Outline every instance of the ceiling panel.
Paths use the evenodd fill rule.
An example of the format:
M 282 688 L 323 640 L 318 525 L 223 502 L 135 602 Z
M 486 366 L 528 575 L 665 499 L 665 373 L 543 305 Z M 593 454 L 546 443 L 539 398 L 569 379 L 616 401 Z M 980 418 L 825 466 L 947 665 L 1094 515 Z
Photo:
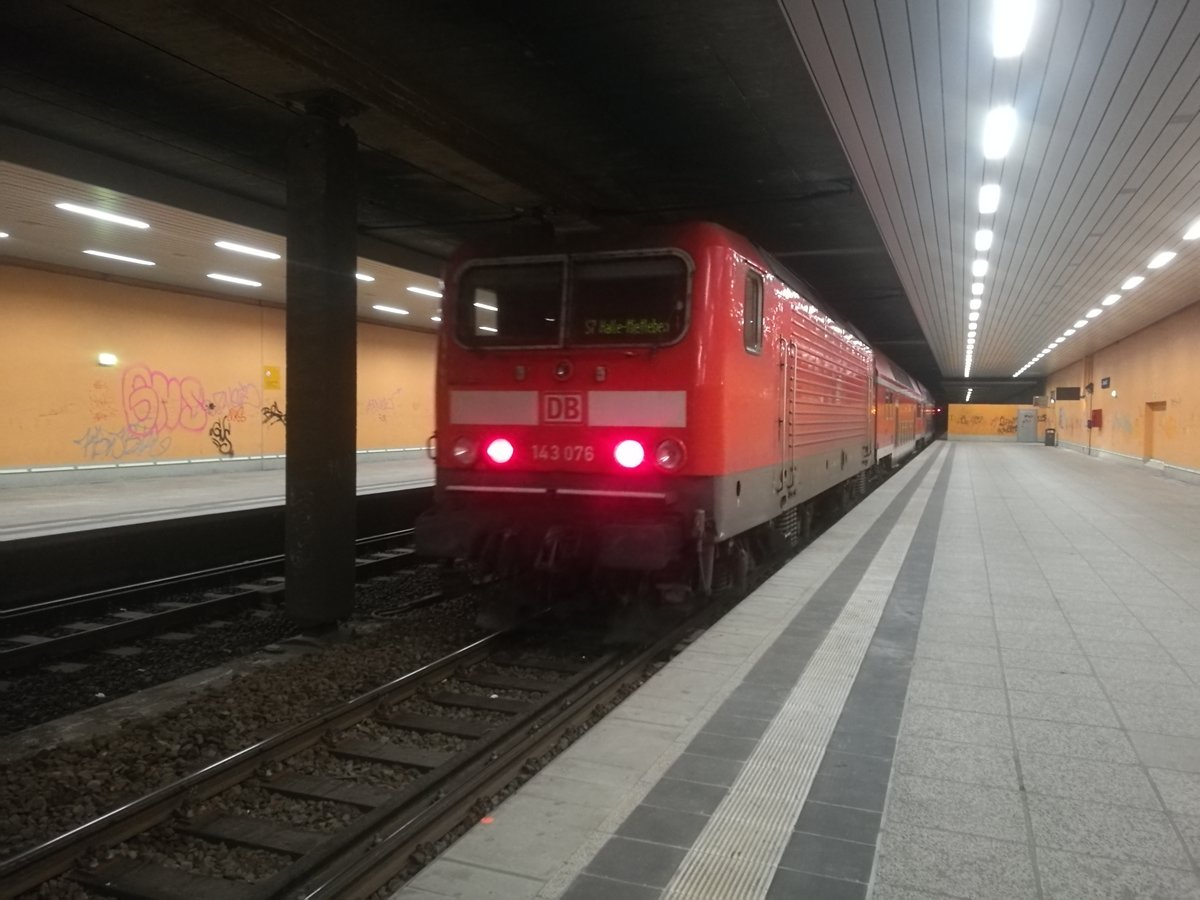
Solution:
M 783 0 L 784 10 L 943 376 L 963 376 L 974 232 L 983 226 L 994 231 L 985 288 L 972 376 L 983 378 L 1010 377 L 1103 298 L 1136 272 L 1146 281 L 1027 371 L 1026 377 L 1042 375 L 1106 346 L 1200 299 L 1200 242 L 1183 242 L 1182 233 L 1200 212 L 1200 4 L 1182 2 L 1094 3 L 1077 0 L 1039 0 L 1030 44 L 1018 59 L 993 59 L 990 30 L 991 0 L 933 4 L 920 0 L 878 0 L 870 4 L 835 0 Z M 1015 106 L 1020 124 L 1013 147 L 1004 160 L 987 161 L 981 151 L 982 126 L 987 110 L 1002 103 Z M 986 181 L 1001 184 L 1001 206 L 993 216 L 977 212 L 977 190 Z M 1147 270 L 1146 264 L 1159 250 L 1176 250 L 1178 257 L 1162 270 Z

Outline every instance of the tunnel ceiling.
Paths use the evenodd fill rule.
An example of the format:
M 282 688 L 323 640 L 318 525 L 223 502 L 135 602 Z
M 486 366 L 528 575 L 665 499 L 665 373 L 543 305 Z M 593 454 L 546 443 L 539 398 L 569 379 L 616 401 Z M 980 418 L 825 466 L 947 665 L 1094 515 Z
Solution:
M 819 299 L 932 389 L 961 375 L 961 332 L 956 309 L 963 275 L 914 277 L 913 246 L 948 257 L 962 251 L 955 238 L 942 247 L 922 235 L 966 234 L 970 185 L 960 184 L 942 222 L 905 216 L 890 193 L 916 178 L 888 160 L 893 132 L 871 133 L 862 126 L 885 87 L 903 97 L 904 66 L 881 66 L 869 41 L 847 55 L 856 38 L 881 25 L 847 20 L 841 3 L 586 1 L 546 3 L 244 2 L 164 0 L 44 2 L 6 6 L 0 38 L 0 156 L 16 163 L 280 233 L 285 199 L 285 144 L 304 104 L 323 97 L 341 104 L 360 139 L 360 253 L 435 275 L 439 262 L 463 239 L 531 224 L 578 230 L 626 223 L 713 219 L 748 235 L 813 285 Z M 993 329 L 998 348 L 974 399 L 1028 397 L 1038 369 L 1015 381 L 1010 375 L 1025 359 L 1024 337 L 1042 327 L 1013 301 L 1013 330 Z M 955 41 L 977 39 L 966 25 L 918 48 L 952 58 Z M 922 122 L 931 144 L 955 123 Z M 839 114 L 840 134 L 831 125 L 825 104 Z

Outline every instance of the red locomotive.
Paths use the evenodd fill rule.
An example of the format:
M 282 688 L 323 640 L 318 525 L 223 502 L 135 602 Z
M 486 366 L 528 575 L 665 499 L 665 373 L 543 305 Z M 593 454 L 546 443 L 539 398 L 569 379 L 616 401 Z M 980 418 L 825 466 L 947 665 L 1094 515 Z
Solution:
M 932 437 L 932 399 L 922 387 L 810 301 L 807 291 L 749 241 L 714 224 L 697 223 L 639 231 L 635 236 L 590 236 L 536 249 L 524 246 L 462 251 L 451 261 L 446 278 L 437 385 L 435 506 L 416 523 L 417 550 L 446 559 L 469 559 L 501 574 L 529 570 L 584 573 L 627 588 L 686 584 L 707 593 L 716 577 L 742 577 L 764 545 L 799 541 L 817 501 L 861 491 L 872 466 L 896 464 Z

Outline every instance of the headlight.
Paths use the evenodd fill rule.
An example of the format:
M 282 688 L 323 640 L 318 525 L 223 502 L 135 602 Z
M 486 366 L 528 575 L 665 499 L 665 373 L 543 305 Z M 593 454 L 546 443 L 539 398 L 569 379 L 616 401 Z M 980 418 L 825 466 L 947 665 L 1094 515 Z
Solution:
M 459 465 L 466 466 L 473 465 L 477 458 L 478 448 L 477 444 L 473 439 L 465 437 L 460 437 L 455 442 L 452 448 L 452 454 L 454 459 Z
M 686 457 L 685 449 L 681 442 L 674 439 L 665 439 L 656 446 L 655 453 L 655 463 L 660 469 L 670 472 L 677 471 L 684 464 Z

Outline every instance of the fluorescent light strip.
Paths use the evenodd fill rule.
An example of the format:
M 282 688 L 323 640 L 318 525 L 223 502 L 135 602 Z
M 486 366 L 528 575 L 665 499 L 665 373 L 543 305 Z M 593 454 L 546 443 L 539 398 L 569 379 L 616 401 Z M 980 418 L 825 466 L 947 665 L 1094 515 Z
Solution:
M 1034 0 L 993 0 L 992 33 L 994 58 L 1001 59 L 1019 56 L 1024 50 L 1033 24 L 1035 5 Z
M 1093 319 L 1097 317 L 1102 314 L 1103 310 L 1099 308 L 1094 308 L 1085 313 L 1085 318 L 1089 319 Z
M 406 290 L 417 294 L 436 298 L 440 298 L 444 295 L 437 291 L 413 286 L 409 286 Z
M 83 253 L 94 256 L 145 266 L 153 266 L 156 264 L 152 261 L 90 249 L 82 251 Z
M 1008 153 L 1015 135 L 1017 121 L 1016 110 L 1010 106 L 999 106 L 989 111 L 985 119 L 983 135 L 983 156 L 990 160 L 1001 159 Z
M 1163 251 L 1156 255 L 1146 266 L 1151 269 L 1157 269 L 1162 267 L 1169 263 L 1177 254 L 1171 251 Z
M 978 206 L 980 214 L 987 215 L 997 212 L 1001 194 L 1001 190 L 999 184 L 985 184 L 980 187 L 978 197 Z
M 488 311 L 497 312 L 498 308 L 497 307 L 480 302 L 475 302 L 474 305 L 477 308 L 483 309 Z
M 5 232 L 0 232 L 0 239 L 4 239 L 10 237 L 9 233 Z
M 1197 220 L 1190 225 L 1183 235 L 1183 239 L 1189 241 L 1200 238 L 1200 220 Z
M 372 308 L 379 311 L 399 315 L 408 315 L 409 311 L 404 309 L 385 305 L 374 305 Z
M 1131 290 L 1137 287 L 1145 280 L 1144 277 L 1135 275 L 1127 279 L 1120 287 L 1124 290 Z
M 440 323 L 443 319 L 439 316 L 431 316 L 430 319 L 434 322 Z
M 62 202 L 55 204 L 56 208 L 66 211 L 138 229 L 149 229 L 149 224 L 143 221 L 86 207 L 71 203 Z
M 1111 306 L 1120 301 L 1122 295 L 1114 293 L 1106 296 L 1101 302 L 1101 306 Z
M 361 281 L 368 282 L 372 282 L 376 280 L 374 277 L 363 273 L 356 273 L 355 278 Z
M 228 241 L 216 241 L 215 246 L 222 249 L 262 258 L 273 260 L 278 260 L 282 258 L 280 254 Z
M 207 277 L 215 280 L 253 287 L 261 287 L 262 283 L 254 280 L 217 273 L 208 273 Z

